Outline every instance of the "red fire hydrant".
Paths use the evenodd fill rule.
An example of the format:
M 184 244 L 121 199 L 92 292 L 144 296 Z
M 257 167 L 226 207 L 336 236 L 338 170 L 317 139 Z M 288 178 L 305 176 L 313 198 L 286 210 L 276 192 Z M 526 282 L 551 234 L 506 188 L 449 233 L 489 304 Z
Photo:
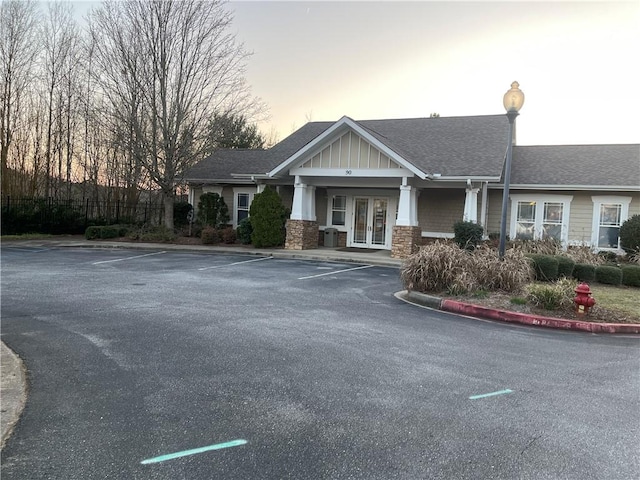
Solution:
M 574 298 L 575 308 L 576 313 L 580 316 L 589 314 L 589 310 L 594 306 L 596 302 L 594 298 L 590 297 L 592 293 L 588 284 L 583 282 L 575 288 L 576 297 Z

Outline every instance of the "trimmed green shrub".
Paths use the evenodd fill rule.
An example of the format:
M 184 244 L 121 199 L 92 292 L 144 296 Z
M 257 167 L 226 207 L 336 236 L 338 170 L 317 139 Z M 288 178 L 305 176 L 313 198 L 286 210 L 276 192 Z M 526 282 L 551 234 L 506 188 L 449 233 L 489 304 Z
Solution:
M 174 214 L 173 212 L 174 227 L 178 228 L 186 226 L 189 224 L 189 213 L 193 211 L 193 207 L 190 203 L 183 201 L 179 202 L 175 202 L 174 205 Z
M 176 239 L 174 231 L 167 228 L 163 225 L 155 226 L 144 225 L 134 229 L 132 228 L 128 230 L 127 236 L 129 239 L 150 242 L 161 242 L 159 243 L 171 242 Z
M 536 281 L 554 281 L 558 279 L 559 271 L 559 262 L 557 257 L 551 255 L 533 254 L 527 254 L 526 257 L 530 259 L 535 272 Z
M 249 218 L 245 218 L 240 221 L 237 229 L 236 230 L 236 235 L 241 244 L 248 245 L 246 244 L 251 244 L 251 237 L 253 230 L 250 219 Z
M 576 262 L 569 257 L 562 255 L 556 255 L 555 257 L 558 261 L 558 275 L 561 279 L 561 277 L 571 278 L 572 276 L 573 270 Z
M 218 244 L 220 241 L 220 235 L 218 231 L 211 226 L 205 226 L 202 230 L 201 235 L 201 239 L 203 244 L 209 244 L 207 245 Z
M 255 195 L 250 207 L 250 215 L 249 217 L 253 230 L 251 237 L 252 243 L 256 248 L 280 246 L 284 244 L 285 236 L 285 225 L 287 212 L 278 193 L 268 185 L 263 192 Z
M 87 240 L 91 240 L 95 239 L 100 238 L 100 231 L 101 227 L 97 226 L 89 226 L 85 231 L 85 237 Z
M 475 249 L 477 245 L 481 242 L 483 233 L 483 227 L 477 223 L 466 221 L 455 222 L 453 226 L 454 232 L 454 242 L 461 248 L 471 251 Z
M 226 227 L 220 231 L 220 236 L 223 243 L 228 244 L 232 244 L 236 243 L 237 236 L 235 231 L 232 226 L 227 226 L 229 227 Z
M 119 235 L 119 231 L 120 231 L 118 226 L 102 226 L 104 227 L 100 227 L 100 238 L 105 239 L 117 238 L 121 235 Z
M 595 275 L 596 265 L 589 264 L 583 263 L 576 263 L 573 270 L 573 278 L 574 278 L 582 282 L 593 282 L 595 279 Z
M 636 265 L 626 265 L 621 268 L 622 272 L 622 284 L 627 286 L 640 287 L 640 266 Z
M 223 198 L 215 192 L 209 192 L 200 196 L 198 204 L 197 219 L 204 226 L 208 225 L 216 228 L 225 225 L 229 222 L 229 213 L 228 208 Z
M 640 252 L 640 215 L 633 215 L 622 224 L 619 231 L 620 244 L 621 248 L 625 250 L 626 253 L 631 254 Z
M 614 285 L 620 285 L 622 282 L 622 270 L 616 266 L 603 265 L 601 266 L 597 266 L 595 270 L 595 276 L 598 283 Z

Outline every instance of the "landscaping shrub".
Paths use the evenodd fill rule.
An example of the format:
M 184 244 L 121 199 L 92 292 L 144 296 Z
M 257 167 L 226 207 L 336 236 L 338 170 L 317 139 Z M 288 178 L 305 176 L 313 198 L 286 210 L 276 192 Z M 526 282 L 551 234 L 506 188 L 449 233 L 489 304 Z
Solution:
M 100 231 L 101 227 L 97 226 L 89 226 L 85 231 L 85 237 L 87 240 L 91 240 L 95 239 L 100 238 Z
M 255 195 L 250 207 L 250 213 L 249 218 L 253 229 L 251 237 L 252 243 L 256 248 L 267 247 L 271 247 L 283 245 L 285 240 L 285 224 L 287 212 L 278 193 L 272 188 L 267 186 L 263 192 Z
M 486 247 L 479 248 L 472 252 L 468 252 L 454 244 L 437 241 L 421 247 L 418 252 L 404 260 L 400 274 L 404 287 L 408 290 L 424 292 L 447 292 L 454 294 L 476 291 L 482 289 L 488 291 L 518 291 L 533 278 L 533 272 L 526 258 L 519 252 L 507 251 L 503 260 L 499 259 L 496 252 Z
M 237 239 L 241 242 L 239 243 L 246 245 L 251 243 L 251 237 L 253 229 L 249 218 L 245 218 L 240 221 L 237 229 L 236 230 Z
M 100 227 L 100 238 L 105 239 L 117 238 L 120 236 L 119 233 L 119 227 L 114 225 L 115 226 L 106 226 Z
M 536 281 L 554 281 L 558 279 L 559 271 L 559 262 L 557 256 L 538 254 L 528 254 L 525 256 L 532 261 L 532 265 L 534 269 Z
M 225 225 L 229 222 L 229 215 L 228 208 L 223 198 L 215 192 L 209 192 L 200 196 L 198 204 L 197 217 L 198 221 L 204 226 L 211 226 L 216 228 Z
M 596 267 L 595 272 L 596 281 L 603 284 L 618 285 L 622 284 L 622 270 L 616 266 L 603 265 Z
M 587 245 L 581 245 L 579 246 L 571 246 L 567 248 L 566 255 L 573 259 L 577 264 L 584 264 L 597 265 L 605 263 L 605 259 L 596 253 L 591 246 Z
M 640 215 L 633 215 L 622 224 L 619 231 L 620 246 L 629 254 L 640 253 Z
M 169 229 L 162 225 L 156 226 L 143 225 L 143 226 L 136 228 L 130 228 L 127 233 L 127 238 L 133 240 L 137 240 L 149 242 L 158 242 L 160 243 L 171 242 L 176 239 L 174 231 Z
M 573 278 L 574 278 L 582 282 L 593 282 L 595 279 L 595 275 L 596 265 L 589 264 L 585 263 L 576 263 L 573 270 Z
M 193 206 L 189 203 L 184 201 L 174 202 L 174 211 L 173 215 L 174 227 L 178 228 L 186 226 L 189 224 L 189 215 L 193 210 Z
M 561 277 L 571 278 L 572 276 L 573 270 L 576 262 L 569 257 L 562 255 L 558 255 L 554 257 L 558 260 L 558 275 L 561 279 Z
M 467 221 L 461 221 L 456 223 L 453 225 L 454 233 L 454 242 L 461 248 L 468 250 L 474 250 L 481 241 L 482 240 L 483 230 L 482 226 L 476 223 Z
M 575 282 L 566 278 L 558 280 L 552 284 L 548 285 L 533 285 L 529 288 L 529 292 L 527 298 L 530 303 L 534 306 L 548 310 L 556 310 L 560 308 L 569 309 L 573 306 L 573 299 L 575 294 L 574 290 L 576 286 Z
M 554 238 L 548 237 L 547 238 L 536 240 L 521 240 L 517 239 L 511 242 L 510 243 L 510 248 L 519 250 L 524 253 L 546 255 L 558 255 L 563 253 L 562 243 Z
M 202 230 L 201 235 L 201 239 L 203 244 L 211 245 L 214 244 L 218 244 L 220 241 L 220 236 L 219 231 L 211 226 L 205 226 Z
M 640 287 L 640 266 L 636 265 L 626 265 L 621 268 L 622 274 L 622 284 L 627 286 Z
M 618 257 L 616 253 L 612 251 L 599 251 L 597 255 L 603 259 L 603 263 L 616 263 L 617 261 L 617 257 Z
M 228 244 L 232 244 L 236 243 L 237 235 L 236 236 L 236 231 L 231 226 L 227 226 L 229 227 L 226 227 L 220 231 L 220 236 L 223 243 Z

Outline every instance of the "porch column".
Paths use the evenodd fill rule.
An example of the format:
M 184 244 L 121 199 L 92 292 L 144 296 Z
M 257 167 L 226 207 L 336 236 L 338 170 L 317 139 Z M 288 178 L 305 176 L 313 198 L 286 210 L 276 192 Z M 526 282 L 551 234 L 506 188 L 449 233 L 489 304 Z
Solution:
M 469 222 L 478 223 L 477 212 L 477 196 L 480 188 L 474 188 L 470 186 L 466 190 L 465 202 L 463 220 Z
M 404 258 L 416 252 L 421 244 L 421 229 L 418 225 L 417 204 L 418 193 L 416 188 L 406 184 L 406 179 L 400 187 L 400 192 L 397 221 L 392 231 L 392 243 L 391 256 L 394 258 Z
M 316 221 L 315 208 L 315 187 L 303 184 L 299 176 L 295 177 L 294 194 L 290 218 L 287 222 L 286 227 L 286 236 L 285 249 L 298 250 L 318 248 L 318 225 Z
M 257 184 L 256 187 L 256 193 L 261 193 L 265 190 L 266 186 L 265 184 Z

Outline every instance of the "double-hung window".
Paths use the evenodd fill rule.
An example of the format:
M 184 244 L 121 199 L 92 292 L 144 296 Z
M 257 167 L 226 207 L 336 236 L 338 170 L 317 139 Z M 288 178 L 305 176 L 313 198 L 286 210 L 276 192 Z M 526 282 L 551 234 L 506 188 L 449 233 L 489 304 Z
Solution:
M 510 235 L 512 239 L 529 240 L 535 240 L 551 238 L 566 244 L 568 240 L 569 207 L 573 196 L 553 195 L 538 195 L 517 194 L 511 195 L 512 207 Z
M 342 195 L 336 195 L 332 197 L 331 216 L 331 224 L 335 226 L 345 226 L 346 218 L 346 196 Z
M 234 200 L 233 223 L 234 227 L 237 227 L 242 220 L 249 217 L 250 206 L 253 200 L 254 194 L 256 193 L 254 189 L 234 189 Z
M 620 248 L 619 241 L 619 231 L 622 224 L 627 220 L 630 201 L 632 197 L 612 196 L 593 196 L 593 215 L 592 242 L 593 246 L 600 250 L 616 250 Z

